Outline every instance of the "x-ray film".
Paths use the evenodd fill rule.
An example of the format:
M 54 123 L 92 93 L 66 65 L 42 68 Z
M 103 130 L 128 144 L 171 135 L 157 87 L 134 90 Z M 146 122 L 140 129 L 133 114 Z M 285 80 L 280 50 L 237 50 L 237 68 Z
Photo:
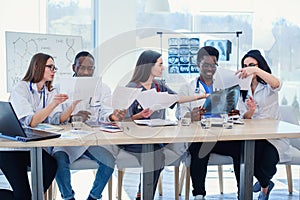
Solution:
M 205 102 L 203 106 L 206 110 L 206 114 L 223 114 L 228 113 L 232 110 L 236 109 L 240 93 L 240 88 L 239 84 L 234 86 L 221 90 L 216 91 L 212 93 L 207 97 Z

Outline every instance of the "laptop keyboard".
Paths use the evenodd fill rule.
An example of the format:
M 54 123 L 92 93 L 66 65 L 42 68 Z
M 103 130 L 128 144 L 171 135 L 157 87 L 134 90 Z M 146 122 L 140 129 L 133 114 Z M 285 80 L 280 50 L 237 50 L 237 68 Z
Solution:
M 29 128 L 24 128 L 25 134 L 26 132 L 27 137 L 38 137 L 50 135 L 52 134 L 50 133 L 38 130 L 34 130 Z
M 39 135 L 37 134 L 26 132 L 26 136 L 28 137 L 32 137 L 30 138 L 35 137 L 39 137 Z

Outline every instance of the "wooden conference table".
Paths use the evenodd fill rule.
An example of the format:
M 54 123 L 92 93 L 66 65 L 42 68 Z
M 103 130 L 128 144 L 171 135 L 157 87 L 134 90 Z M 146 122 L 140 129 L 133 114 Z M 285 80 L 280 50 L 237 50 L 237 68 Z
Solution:
M 43 200 L 42 168 L 41 155 L 42 147 L 59 146 L 87 146 L 98 145 L 121 144 L 143 144 L 143 152 L 152 152 L 153 148 L 153 144 L 158 143 L 200 142 L 211 142 L 233 140 L 244 140 L 244 152 L 242 152 L 240 188 L 240 199 L 247 200 L 253 199 L 252 189 L 254 168 L 254 148 L 255 140 L 262 139 L 295 138 L 300 138 L 300 126 L 298 126 L 281 121 L 268 119 L 264 120 L 254 120 L 244 120 L 244 125 L 234 125 L 232 129 L 226 129 L 215 127 L 208 129 L 202 129 L 197 123 L 193 123 L 189 126 L 176 126 L 156 127 L 138 126 L 131 122 L 122 122 L 123 132 L 111 133 L 100 131 L 99 128 L 92 128 L 84 126 L 84 130 L 94 131 L 94 133 L 88 134 L 77 134 L 77 137 L 64 137 L 48 140 L 24 143 L 0 139 L 0 147 L 27 147 L 31 148 L 31 156 L 32 190 L 33 200 Z M 144 173 L 143 180 L 143 199 L 148 200 L 152 199 L 152 183 L 153 176 L 149 173 Z M 146 172 L 152 171 L 153 167 L 153 153 L 143 153 L 142 161 L 143 171 Z M 70 129 L 70 125 L 60 126 L 66 130 L 59 132 L 63 135 Z

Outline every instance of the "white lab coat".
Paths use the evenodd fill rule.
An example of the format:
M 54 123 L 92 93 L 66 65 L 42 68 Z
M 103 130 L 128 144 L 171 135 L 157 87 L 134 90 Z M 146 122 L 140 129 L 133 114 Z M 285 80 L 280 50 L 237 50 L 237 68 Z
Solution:
M 10 101 L 22 126 L 28 127 L 34 114 L 42 109 L 44 105 L 42 104 L 48 105 L 52 101 L 54 97 L 57 93 L 56 89 L 50 91 L 45 87 L 43 92 L 39 92 L 37 88 L 37 84 L 24 81 L 20 81 L 20 82 L 16 84 L 12 91 L 10 98 Z M 58 124 L 60 123 L 60 115 L 63 109 L 61 105 L 56 107 L 44 121 L 45 123 Z M 0 150 L 9 150 L 6 148 L 0 148 Z M 30 149 L 25 149 L 13 149 L 16 150 L 28 150 Z
M 185 84 L 179 89 L 178 96 L 190 96 L 197 95 L 205 93 L 205 90 L 201 83 L 200 85 L 199 83 L 199 93 L 197 93 L 195 92 L 196 86 L 198 79 L 198 77 L 197 77 L 189 83 Z M 200 99 L 200 100 L 184 103 L 179 104 L 177 105 L 176 114 L 177 119 L 182 119 L 180 118 L 184 117 L 187 112 L 191 112 L 193 108 L 201 106 L 203 106 L 205 99 Z
M 266 85 L 259 83 L 253 95 L 251 91 L 248 91 L 248 95 L 253 97 L 253 98 L 257 105 L 253 117 L 253 119 L 265 119 L 269 118 L 276 119 L 281 119 L 279 111 L 278 94 L 278 92 L 281 88 L 282 84 L 280 82 L 280 87 L 275 89 L 273 89 L 270 85 L 266 84 Z M 278 152 L 280 160 L 280 162 L 287 162 L 291 161 L 293 152 L 293 147 L 289 144 L 289 140 L 287 139 L 276 139 L 272 140 L 267 140 L 274 146 L 275 146 Z M 240 95 L 238 106 L 241 116 L 243 116 L 245 112 L 247 112 L 248 109 L 245 101 L 244 103 L 241 96 Z
M 103 82 L 100 88 L 99 86 L 99 90 L 92 99 L 90 103 L 90 106 L 97 108 L 95 111 L 100 113 L 99 118 L 100 121 L 104 121 L 109 122 L 109 115 L 113 113 L 113 109 L 107 105 L 106 106 L 107 102 L 111 102 L 111 91 L 109 87 L 105 84 Z M 68 154 L 70 163 L 74 162 L 76 160 L 81 157 L 88 148 L 88 146 L 69 146 L 65 147 L 54 147 L 52 153 L 53 154 L 58 151 L 63 151 L 67 153 Z M 76 104 L 76 106 L 73 113 L 76 114 L 78 111 L 87 109 L 87 104 L 89 104 L 89 100 L 88 100 L 80 102 L 77 106 Z M 102 146 L 110 150 L 110 146 Z M 103 103 L 105 100 L 106 104 Z M 63 106 L 67 106 L 69 105 L 65 105 Z

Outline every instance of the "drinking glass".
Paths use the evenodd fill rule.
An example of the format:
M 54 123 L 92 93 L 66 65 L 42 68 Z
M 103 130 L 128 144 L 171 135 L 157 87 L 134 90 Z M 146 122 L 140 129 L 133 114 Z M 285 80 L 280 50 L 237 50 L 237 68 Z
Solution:
M 82 128 L 83 124 L 83 118 L 80 116 L 72 116 L 72 123 L 71 123 L 73 131 L 74 130 L 80 130 Z

